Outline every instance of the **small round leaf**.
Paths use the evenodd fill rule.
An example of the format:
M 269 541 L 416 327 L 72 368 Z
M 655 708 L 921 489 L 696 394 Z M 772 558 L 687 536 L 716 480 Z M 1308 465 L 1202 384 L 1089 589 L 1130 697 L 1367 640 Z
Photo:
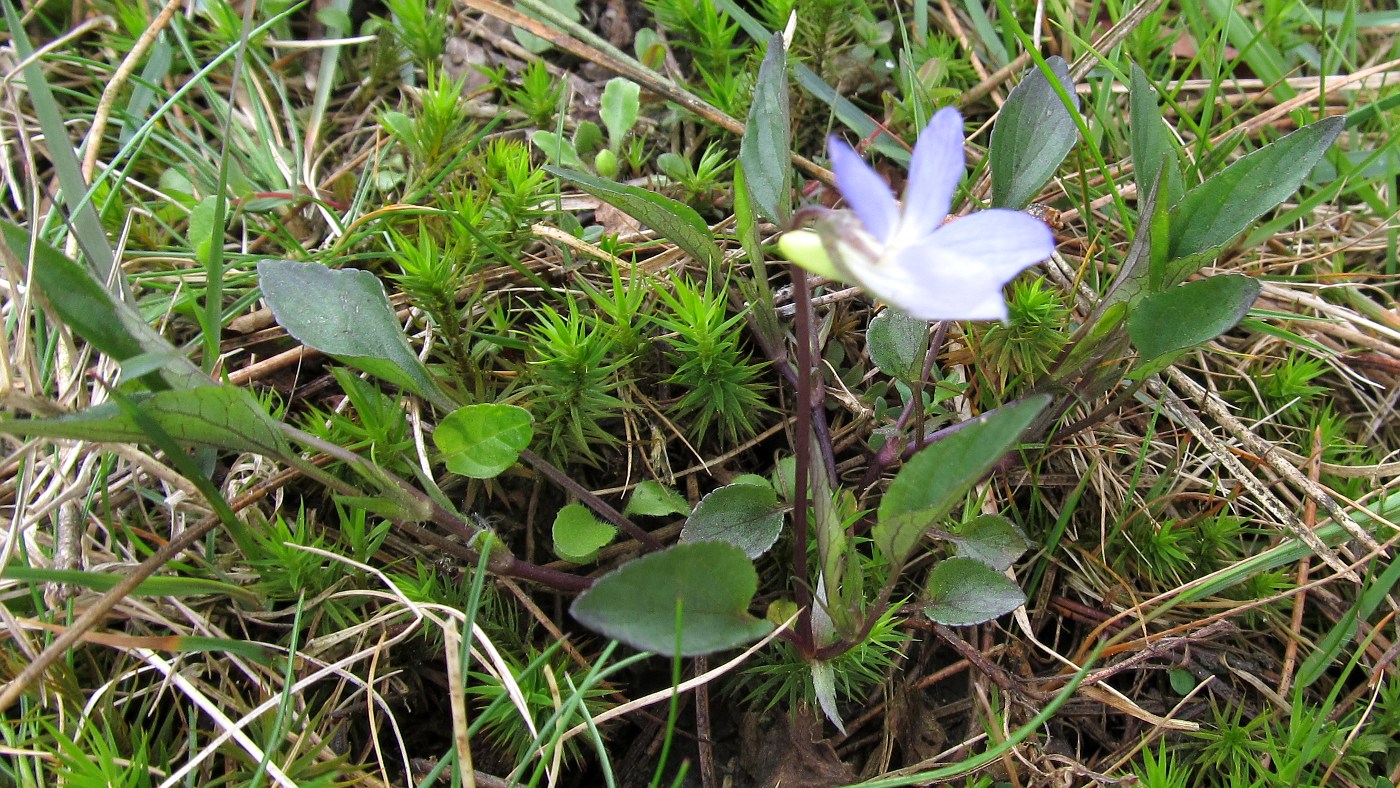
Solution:
M 923 611 L 930 620 L 950 626 L 961 626 L 979 624 L 996 618 L 1015 609 L 1025 603 L 1025 595 L 1011 580 L 980 562 L 970 558 L 950 558 L 935 566 L 928 579 L 928 603 Z
M 451 413 L 440 422 L 433 435 L 434 443 L 443 454 L 448 468 L 456 473 L 475 478 L 493 478 L 517 462 L 520 451 L 528 446 L 533 434 L 532 418 L 528 411 L 514 405 L 479 404 L 462 407 Z
M 610 543 L 615 536 L 616 530 L 612 525 L 599 521 L 588 508 L 580 504 L 571 504 L 561 508 L 554 521 L 552 531 L 555 553 L 562 559 L 575 563 L 586 563 L 593 560 L 600 549 Z

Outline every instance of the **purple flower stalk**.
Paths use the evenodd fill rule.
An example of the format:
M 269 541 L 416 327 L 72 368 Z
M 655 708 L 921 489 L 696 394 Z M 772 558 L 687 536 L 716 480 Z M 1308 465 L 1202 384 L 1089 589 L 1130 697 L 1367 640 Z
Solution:
M 822 216 L 815 227 L 824 255 L 797 239 L 779 245 L 789 258 L 819 273 L 828 273 L 860 287 L 910 316 L 925 320 L 1006 320 L 1009 315 L 1001 288 L 1026 268 L 1049 257 L 1054 250 L 1054 235 L 1045 223 L 1020 211 L 993 209 L 977 212 L 945 224 L 956 187 L 966 170 L 961 114 L 951 106 L 936 113 L 914 146 L 902 207 L 888 186 L 852 148 L 834 135 L 830 139 L 830 157 L 839 191 L 854 214 L 833 211 Z

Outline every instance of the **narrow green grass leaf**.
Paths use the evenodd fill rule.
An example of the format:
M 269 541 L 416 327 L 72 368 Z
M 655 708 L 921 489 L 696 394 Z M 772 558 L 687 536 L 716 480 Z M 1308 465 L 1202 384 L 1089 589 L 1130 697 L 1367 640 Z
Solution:
M 1183 281 L 1201 265 L 1242 233 L 1261 216 L 1295 193 L 1305 178 L 1340 133 L 1344 124 L 1343 117 L 1330 117 L 1304 127 L 1239 159 L 1194 188 L 1171 210 L 1170 237 L 1164 270 L 1154 273 L 1154 291 Z
M 444 409 L 454 409 L 455 404 L 432 377 L 412 349 L 378 278 L 366 271 L 331 269 L 318 264 L 268 259 L 259 262 L 257 268 L 262 293 L 279 324 L 300 342 L 350 365 L 413 392 Z
M 56 198 L 68 213 L 67 223 L 71 226 L 90 269 L 101 283 L 112 280 L 115 254 L 95 208 L 88 198 L 88 185 L 82 174 L 81 163 L 71 144 L 62 111 L 47 81 L 42 58 L 32 56 L 34 51 L 12 1 L 4 0 L 4 12 L 12 45 L 22 64 L 23 81 L 44 136 L 47 153 L 59 181 L 60 191 Z M 119 288 L 124 280 L 116 279 L 113 284 Z M 93 140 L 91 144 L 101 144 L 101 140 Z
M 991 135 L 989 154 L 991 165 L 993 207 L 1024 209 L 1049 181 L 1079 137 L 1074 114 L 1078 110 L 1079 102 L 1067 63 L 1058 56 L 1046 59 L 1047 63 L 1073 102 L 1073 108 L 1066 107 L 1061 97 L 1038 67 L 1032 67 L 1010 94 L 1002 108 Z
M 757 477 L 760 483 L 738 482 L 718 488 L 704 497 L 684 525 L 680 536 L 683 542 L 721 541 L 738 546 L 751 559 L 757 558 L 771 549 L 781 532 L 784 517 L 775 492 L 762 477 Z
M 666 237 L 690 255 L 713 269 L 722 262 L 723 256 L 709 228 L 700 215 L 688 206 L 659 194 L 639 188 L 606 180 L 578 171 L 547 164 L 545 170 L 610 204 Z
M 947 515 L 998 459 L 1011 450 L 1026 428 L 1050 402 L 1049 396 L 1037 395 L 1005 406 L 960 425 L 959 429 L 919 452 L 899 470 L 881 502 L 871 536 L 891 565 L 902 566 L 926 530 Z
M 206 385 L 201 387 L 131 395 L 128 399 L 133 408 L 181 444 L 204 446 L 281 458 L 293 457 L 281 424 L 271 417 L 256 399 L 246 390 L 231 386 Z M 103 442 L 150 443 L 152 438 L 133 415 L 115 402 L 107 402 L 77 413 L 49 418 L 0 420 L 0 433 L 28 436 Z
M 928 601 L 922 611 L 931 620 L 950 626 L 964 626 L 984 623 L 1014 610 L 1025 603 L 1024 593 L 1006 576 L 973 559 L 956 557 L 939 562 L 930 573 L 927 585 Z
M 139 595 L 181 597 L 209 595 L 220 595 L 234 597 L 250 604 L 259 604 L 260 598 L 250 590 L 225 582 L 201 578 L 161 576 L 149 578 L 139 584 L 133 592 Z M 116 573 L 27 567 L 10 565 L 0 571 L 0 578 L 32 584 L 45 583 L 59 583 L 104 592 L 114 587 L 122 580 L 122 576 Z
M 787 69 L 787 51 L 782 33 L 774 33 L 769 41 L 767 52 L 760 66 L 744 134 L 741 140 L 739 159 L 752 203 L 764 217 L 782 227 L 786 227 L 791 217 L 792 166 L 790 160 L 791 116 Z
M 590 589 L 581 594 L 571 606 L 571 614 L 586 626 L 640 650 L 684 656 L 697 656 L 736 647 L 754 641 L 771 631 L 772 624 L 749 614 L 748 607 L 757 589 L 757 574 L 753 565 L 740 548 L 721 542 L 701 542 L 679 545 L 639 558 L 599 578 Z M 682 612 L 678 637 L 676 625 L 678 603 Z
M 858 106 L 828 84 L 815 72 L 803 64 L 791 63 L 792 76 L 801 87 L 816 98 L 831 107 L 834 115 L 861 139 L 868 141 L 871 147 L 898 163 L 905 165 L 909 164 L 911 153 L 909 149 Z M 757 42 L 769 41 L 772 34 L 762 23 L 745 10 L 734 0 L 713 0 L 715 7 L 734 19 L 751 39 Z

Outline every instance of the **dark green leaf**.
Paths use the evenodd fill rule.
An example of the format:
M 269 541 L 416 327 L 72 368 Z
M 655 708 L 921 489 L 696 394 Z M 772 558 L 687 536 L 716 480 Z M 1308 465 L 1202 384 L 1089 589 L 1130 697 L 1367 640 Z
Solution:
M 150 577 L 138 584 L 133 593 L 139 595 L 182 597 L 204 595 L 214 595 L 224 597 L 235 597 L 249 604 L 257 604 L 261 601 L 255 593 L 239 586 L 211 579 L 173 576 Z M 28 583 L 60 583 L 105 592 L 116 586 L 125 576 L 120 572 L 101 572 L 82 570 L 66 570 L 9 565 L 0 570 L 0 578 Z
M 598 178 L 585 173 L 548 164 L 544 169 L 554 175 L 572 183 L 584 191 L 605 201 L 666 237 L 694 258 L 710 266 L 717 266 L 722 260 L 722 254 L 704 220 L 690 207 L 651 191 Z
M 160 370 L 161 379 L 173 389 L 210 385 L 211 380 L 153 328 L 128 303 L 120 301 L 86 269 L 41 240 L 34 245 L 32 276 L 39 293 L 67 326 L 97 349 L 121 363 L 145 355 L 163 360 Z M 29 260 L 29 231 L 0 220 L 0 230 L 11 253 L 19 260 Z
M 867 343 L 871 359 L 884 373 L 904 382 L 912 384 L 922 374 L 924 358 L 928 348 L 928 322 L 910 317 L 894 309 L 886 308 L 871 321 L 867 330 Z
M 980 624 L 1012 611 L 1025 603 L 1025 596 L 1015 583 L 1002 574 L 971 558 L 950 558 L 935 566 L 928 579 L 928 602 L 923 611 L 930 620 L 950 626 L 962 626 Z
M 1007 568 L 1031 546 L 1026 537 L 1016 525 L 1001 515 L 990 514 L 977 517 L 964 524 L 948 537 L 956 545 L 959 556 L 974 559 L 999 572 Z
M 527 410 L 513 405 L 491 404 L 467 405 L 452 412 L 441 421 L 433 433 L 434 444 L 443 453 L 446 466 L 455 473 L 475 478 L 493 478 L 516 463 L 520 452 L 528 446 L 533 435 L 532 416 Z
M 735 483 L 714 490 L 702 499 L 682 529 L 681 540 L 687 542 L 718 541 L 727 542 L 741 548 L 749 558 L 756 558 L 766 552 L 776 541 L 783 526 L 783 514 L 775 492 L 762 477 L 757 477 L 762 483 Z
M 557 514 L 552 527 L 552 535 L 555 553 L 562 559 L 575 563 L 586 563 L 593 560 L 600 549 L 610 543 L 615 536 L 616 530 L 612 525 L 600 521 L 587 507 L 580 504 L 571 504 L 562 508 Z
M 1151 361 L 1214 339 L 1234 327 L 1247 313 L 1262 288 L 1258 280 L 1242 275 L 1221 275 L 1187 283 L 1147 296 L 1128 314 L 1127 327 L 1131 340 L 1145 361 Z
M 1241 158 L 1189 191 L 1171 213 L 1167 263 L 1153 289 L 1158 290 L 1183 281 L 1203 263 L 1242 233 L 1261 216 L 1295 193 L 1305 178 L 1340 133 L 1345 122 L 1342 117 L 1331 117 L 1306 126 Z
M 771 35 L 765 57 L 760 67 L 751 105 L 741 142 L 739 158 L 753 204 L 761 215 L 780 226 L 786 226 L 791 216 L 791 196 L 792 166 L 790 160 L 791 115 L 786 64 L 787 54 L 782 32 Z
M 963 424 L 955 431 L 921 451 L 901 468 L 881 501 L 872 537 L 891 564 L 902 566 L 925 531 L 947 515 L 1003 454 L 1012 449 L 1025 429 L 1050 401 L 1048 396 L 1038 395 L 1005 406 Z
M 1078 138 L 1076 117 L 1079 102 L 1066 62 L 1057 56 L 1047 59 L 1048 65 L 1072 101 L 1074 110 L 1067 107 L 1039 67 L 1032 67 L 1008 97 L 994 126 L 990 141 L 989 155 L 991 160 L 993 207 L 1024 209 L 1049 181 Z
M 680 621 L 680 656 L 695 656 L 736 647 L 762 637 L 773 629 L 771 624 L 748 614 L 748 607 L 757 589 L 757 574 L 751 561 L 735 546 L 720 542 L 700 542 L 679 545 L 639 558 L 599 578 L 590 589 L 579 596 L 571 607 L 571 614 L 586 626 L 638 649 L 665 654 L 675 654 L 677 640 L 676 623 Z
M 1130 141 L 1136 182 L 1139 196 L 1150 193 L 1161 178 L 1161 201 L 1166 205 L 1176 204 L 1184 191 L 1176 140 L 1161 114 L 1155 90 L 1140 67 L 1135 64 L 1131 67 L 1131 134 Z
M 271 417 L 248 391 L 232 386 L 208 385 L 190 389 L 171 390 L 129 396 L 130 403 L 171 437 L 181 443 L 284 458 L 292 455 L 281 424 Z M 107 402 L 70 415 L 38 419 L 7 419 L 0 422 L 0 432 L 19 435 L 106 442 L 145 443 L 152 439 L 137 424 L 135 418 L 114 402 Z
M 294 338 L 308 346 L 417 394 L 447 410 L 455 406 L 450 397 L 438 386 L 412 349 L 379 280 L 371 273 L 355 269 L 335 270 L 318 264 L 264 259 L 258 265 L 261 291 L 276 319 Z
M 652 480 L 646 480 L 637 485 L 623 511 L 623 515 L 660 516 L 689 513 L 690 508 L 684 497 L 672 489 Z

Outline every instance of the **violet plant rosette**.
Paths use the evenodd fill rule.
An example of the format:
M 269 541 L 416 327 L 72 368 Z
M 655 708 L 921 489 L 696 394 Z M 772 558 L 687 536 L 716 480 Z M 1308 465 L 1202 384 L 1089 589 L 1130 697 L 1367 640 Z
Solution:
M 849 145 L 834 135 L 829 139 L 829 152 L 837 186 L 850 211 L 820 210 L 812 228 L 785 233 L 779 240 L 779 250 L 793 262 L 814 273 L 856 285 L 909 316 L 924 320 L 1007 320 L 1008 314 L 1002 288 L 1024 269 L 1049 257 L 1054 250 L 1054 235 L 1045 223 L 1023 212 L 1003 209 L 982 210 L 946 223 L 954 193 L 966 169 L 962 117 L 954 107 L 938 110 L 915 142 L 902 206 L 887 184 Z

